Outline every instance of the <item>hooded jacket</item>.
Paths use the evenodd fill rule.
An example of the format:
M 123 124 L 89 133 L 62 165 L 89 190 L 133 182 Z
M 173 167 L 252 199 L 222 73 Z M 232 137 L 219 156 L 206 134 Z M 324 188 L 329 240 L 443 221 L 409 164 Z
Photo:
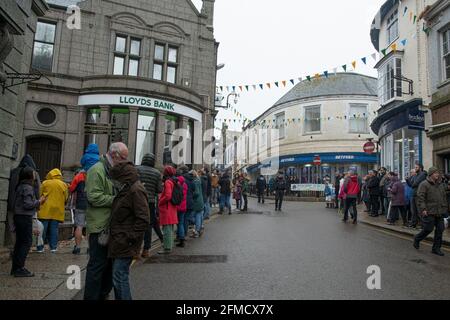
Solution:
M 446 185 L 440 182 L 436 183 L 428 177 L 426 180 L 421 183 L 418 189 L 417 194 L 417 206 L 419 215 L 426 210 L 429 215 L 443 215 L 449 212 L 449 205 L 447 201 L 446 194 Z
M 150 155 L 148 154 L 143 157 L 141 165 L 137 167 L 138 172 L 140 179 L 144 186 L 147 192 L 148 196 L 149 203 L 155 203 L 157 198 L 158 194 L 162 192 L 162 179 L 161 174 L 155 167 L 154 169 L 155 163 L 155 159 Z
M 35 171 L 37 171 L 37 168 L 30 154 L 26 154 L 21 160 L 19 164 L 15 169 L 11 170 L 9 183 L 8 196 L 8 210 L 12 211 L 14 210 L 16 194 L 16 190 L 19 184 L 19 178 L 21 170 L 27 166 L 31 168 Z M 35 174 L 36 178 L 33 185 L 33 189 L 37 200 L 39 198 L 41 183 L 40 179 L 38 174 Z
M 204 208 L 204 200 L 203 195 L 202 184 L 200 178 L 196 177 L 193 181 L 194 186 L 193 201 L 193 211 L 195 212 L 199 212 L 203 210 Z
M 259 192 L 263 192 L 266 188 L 266 181 L 264 177 L 264 176 L 260 175 L 262 176 L 259 176 L 256 182 L 256 188 Z
M 286 185 L 286 181 L 283 175 L 281 174 L 279 174 L 276 179 L 275 181 L 274 190 L 277 191 L 285 191 L 287 187 Z
M 380 180 L 378 176 L 375 175 L 368 180 L 367 185 L 367 186 L 369 193 L 370 196 L 380 196 L 380 188 L 379 183 L 380 185 Z
M 149 228 L 150 214 L 146 190 L 139 180 L 138 173 L 132 162 L 125 161 L 119 163 L 111 169 L 111 178 L 120 184 L 120 189 L 112 204 L 111 212 L 110 233 L 110 240 L 108 244 L 108 256 L 111 258 L 126 258 L 135 256 L 139 254 L 145 231 Z
M 189 212 L 193 210 L 193 195 L 195 187 L 193 183 L 193 175 L 189 173 L 186 173 L 184 176 L 183 174 L 184 180 L 187 186 L 186 203 L 186 212 Z
M 30 216 L 32 217 L 36 215 L 36 209 L 38 209 L 40 204 L 39 200 L 36 199 L 31 181 L 23 180 L 17 188 L 16 193 L 17 194 L 14 209 L 14 215 L 21 215 Z
M 111 167 L 105 157 L 101 157 L 100 161 L 93 166 L 87 173 L 86 180 L 86 193 L 88 201 L 88 208 L 86 212 L 86 225 L 88 233 L 98 233 L 105 229 L 109 221 L 111 213 L 111 208 L 115 194 L 115 190 L 109 173 Z
M 406 204 L 405 192 L 405 188 L 403 184 L 399 179 L 398 177 L 392 177 L 391 179 L 391 183 L 389 187 L 391 196 L 391 206 L 405 206 Z
M 72 181 L 72 182 L 69 188 L 70 193 L 75 193 L 76 197 L 75 207 L 79 210 L 86 210 L 87 208 L 87 200 L 85 188 L 86 172 L 83 170 L 77 174 Z
M 180 213 L 186 213 L 187 209 L 187 199 L 188 187 L 186 183 L 185 182 L 185 178 L 182 176 L 178 176 L 177 179 L 178 179 L 178 183 L 182 186 L 183 192 L 183 199 L 180 205 L 177 206 L 177 212 Z
M 98 162 L 100 158 L 98 145 L 96 144 L 89 144 L 85 151 L 85 152 L 80 162 L 83 168 L 86 172 L 94 165 Z
M 164 178 L 165 178 L 163 190 L 158 203 L 160 224 L 161 226 L 178 224 L 177 207 L 173 205 L 171 201 L 174 184 L 173 178 L 175 177 L 176 171 L 173 167 L 166 167 L 164 171 Z
M 346 195 L 346 198 L 354 198 L 354 199 L 358 198 L 358 195 L 360 190 L 360 186 L 358 180 L 358 178 L 355 174 L 344 180 L 344 191 Z
M 228 174 L 225 173 L 219 180 L 220 192 L 221 194 L 226 195 L 230 195 L 231 193 L 231 182 L 229 177 Z
M 60 169 L 53 169 L 47 174 L 46 179 L 42 184 L 41 189 L 40 195 L 48 198 L 42 206 L 41 206 L 38 214 L 38 218 L 41 219 L 56 220 L 60 222 L 64 222 L 65 214 L 65 204 L 68 198 L 69 193 L 67 184 L 62 180 L 62 175 Z
M 202 197 L 205 203 L 206 203 L 208 195 L 208 177 L 205 173 L 204 175 L 200 176 L 202 192 Z

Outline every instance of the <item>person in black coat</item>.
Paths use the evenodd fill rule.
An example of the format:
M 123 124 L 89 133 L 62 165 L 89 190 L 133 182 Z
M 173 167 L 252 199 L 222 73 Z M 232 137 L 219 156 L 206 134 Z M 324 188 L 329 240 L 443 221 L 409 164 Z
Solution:
M 258 203 L 260 203 L 264 204 L 264 193 L 267 186 L 266 180 L 263 175 L 260 175 L 257 180 L 256 182 L 256 186 L 258 199 Z
M 231 205 L 230 201 L 231 193 L 231 181 L 229 177 L 228 172 L 225 172 L 219 180 L 220 192 L 220 209 L 219 214 L 223 214 L 224 207 L 228 208 L 229 210 L 229 215 L 231 215 Z
M 335 177 L 334 188 L 335 186 L 335 199 L 336 205 L 335 203 L 335 208 L 339 209 L 339 201 L 338 197 L 340 189 L 340 181 L 342 178 L 341 174 L 338 172 L 336 172 Z
M 369 172 L 369 179 L 367 183 L 367 188 L 369 192 L 371 211 L 371 212 L 370 216 L 374 217 L 378 217 L 379 213 L 380 201 L 379 199 L 380 195 L 380 180 L 376 171 L 372 170 L 370 171 Z

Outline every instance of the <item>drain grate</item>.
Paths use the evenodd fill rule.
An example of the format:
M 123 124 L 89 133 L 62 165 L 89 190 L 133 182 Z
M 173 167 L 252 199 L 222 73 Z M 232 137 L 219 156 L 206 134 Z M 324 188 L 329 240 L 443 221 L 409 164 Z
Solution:
M 155 255 L 146 260 L 145 263 L 224 263 L 228 260 L 226 255 L 159 255 Z

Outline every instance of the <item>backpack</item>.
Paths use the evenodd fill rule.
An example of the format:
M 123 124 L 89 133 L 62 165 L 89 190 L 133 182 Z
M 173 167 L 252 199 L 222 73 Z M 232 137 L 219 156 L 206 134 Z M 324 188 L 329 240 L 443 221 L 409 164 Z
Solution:
M 174 185 L 173 188 L 171 199 L 171 203 L 176 206 L 180 205 L 182 203 L 183 199 L 183 186 L 178 183 L 178 179 L 177 178 L 173 178 L 171 179 Z

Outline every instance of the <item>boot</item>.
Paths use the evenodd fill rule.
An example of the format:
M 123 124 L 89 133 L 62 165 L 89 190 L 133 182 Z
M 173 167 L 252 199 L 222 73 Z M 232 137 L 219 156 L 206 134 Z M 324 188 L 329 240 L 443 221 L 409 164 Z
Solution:
M 432 253 L 437 255 L 440 256 L 444 256 L 444 252 L 443 254 L 442 251 L 439 249 L 434 249 L 433 248 Z
M 185 240 L 184 239 L 180 239 L 179 243 L 175 245 L 178 247 L 184 248 L 185 246 Z

